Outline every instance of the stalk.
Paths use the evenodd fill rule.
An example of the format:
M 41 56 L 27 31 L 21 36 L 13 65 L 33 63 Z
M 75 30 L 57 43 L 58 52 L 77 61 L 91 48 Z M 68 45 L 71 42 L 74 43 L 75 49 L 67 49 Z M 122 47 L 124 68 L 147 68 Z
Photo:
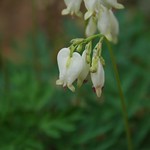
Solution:
M 114 56 L 113 50 L 110 43 L 107 41 L 106 41 L 110 55 L 111 60 L 112 62 L 114 73 L 116 80 L 119 94 L 120 98 L 121 105 L 123 118 L 125 126 L 126 134 L 127 138 L 128 150 L 133 150 L 132 139 L 131 140 L 131 135 L 129 127 L 128 117 L 127 112 L 127 108 L 125 103 L 125 99 L 121 85 L 120 79 L 117 66 L 116 63 L 115 54 Z

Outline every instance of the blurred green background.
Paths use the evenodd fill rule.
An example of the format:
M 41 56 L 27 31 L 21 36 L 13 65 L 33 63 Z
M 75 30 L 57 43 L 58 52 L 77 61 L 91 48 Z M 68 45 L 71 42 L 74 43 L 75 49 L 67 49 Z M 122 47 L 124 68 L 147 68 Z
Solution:
M 71 93 L 68 89 L 65 91 L 60 87 L 56 86 L 55 82 L 58 77 L 58 70 L 56 60 L 57 53 L 63 47 L 69 46 L 69 41 L 74 38 L 79 37 L 84 37 L 84 30 L 85 24 L 82 19 L 69 16 L 61 16 L 61 10 L 65 7 L 63 0 L 1 0 L 0 3 L 0 150 L 127 150 L 127 146 L 126 137 L 117 87 L 109 54 L 106 46 L 104 44 L 103 53 L 106 63 L 105 69 L 106 75 L 105 87 L 102 96 L 99 100 L 91 88 L 92 84 L 90 80 L 74 93 Z M 115 12 L 120 24 L 120 28 L 119 43 L 113 47 L 117 62 L 123 90 L 125 94 L 131 133 L 135 150 L 150 150 L 150 54 L 150 0 L 132 0 L 124 3 L 126 9 Z

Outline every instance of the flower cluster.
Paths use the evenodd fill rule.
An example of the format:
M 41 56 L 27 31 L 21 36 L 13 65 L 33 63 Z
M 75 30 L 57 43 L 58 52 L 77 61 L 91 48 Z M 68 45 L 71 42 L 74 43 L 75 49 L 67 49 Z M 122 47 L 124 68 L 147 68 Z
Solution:
M 80 87 L 84 82 L 89 74 L 91 75 L 91 79 L 93 84 L 93 87 L 98 97 L 100 97 L 102 88 L 104 85 L 104 72 L 102 63 L 103 65 L 104 63 L 101 54 L 101 44 L 102 46 L 101 39 L 99 42 L 95 47 L 93 50 L 93 54 L 91 58 L 92 46 L 92 42 L 90 41 L 89 43 L 87 39 L 75 39 L 71 41 L 74 43 L 68 48 L 62 48 L 59 52 L 57 56 L 57 60 L 59 71 L 59 78 L 56 82 L 57 85 L 61 85 L 64 87 L 66 87 L 67 86 L 70 90 L 74 92 L 75 91 L 75 87 L 73 86 L 73 82 L 77 80 L 77 85 Z M 81 57 L 80 52 L 74 52 L 76 51 L 80 51 L 81 45 L 86 42 L 87 40 L 87 44 L 85 44 L 85 47 Z
M 56 82 L 57 85 L 61 85 L 64 87 L 68 87 L 71 91 L 75 92 L 75 86 L 74 88 L 73 84 L 77 79 L 77 85 L 80 87 L 84 82 L 87 78 L 88 74 L 90 74 L 92 83 L 93 83 L 93 87 L 98 97 L 102 96 L 101 95 L 102 89 L 104 85 L 105 77 L 103 66 L 106 63 L 101 55 L 102 47 L 102 43 L 103 39 L 106 39 L 111 42 L 115 43 L 117 42 L 117 38 L 119 31 L 119 27 L 118 22 L 114 14 L 113 13 L 112 9 L 121 9 L 125 7 L 121 4 L 116 1 L 118 0 L 84 0 L 85 7 L 87 10 L 84 15 L 84 18 L 87 22 L 86 30 L 86 34 L 87 38 L 85 39 L 80 38 L 74 39 L 70 42 L 72 43 L 70 47 L 66 48 L 62 48 L 59 52 L 57 56 L 57 60 L 59 71 L 59 78 Z M 81 17 L 82 16 L 82 12 L 80 11 L 80 7 L 83 0 L 64 0 L 67 7 L 67 8 L 62 11 L 62 14 L 65 15 L 69 14 L 73 15 L 74 14 Z M 98 43 L 97 43 L 95 47 L 92 47 L 92 40 L 98 37 L 99 37 L 100 39 Z M 95 34 L 98 29 L 100 33 L 100 34 L 93 35 Z M 82 52 L 82 55 L 79 54 Z
M 117 2 L 117 0 L 84 0 L 84 3 L 87 10 L 85 14 L 84 15 L 84 19 L 88 21 L 85 31 L 87 37 L 93 35 L 97 30 L 102 34 L 110 41 L 114 43 L 118 42 L 117 41 L 117 37 L 119 32 L 119 27 L 118 22 L 114 14 L 113 13 L 112 9 L 123 9 L 124 7 L 123 5 Z M 82 0 L 64 0 L 67 7 L 67 8 L 62 11 L 62 14 L 65 15 L 69 14 L 73 15 L 74 14 L 78 16 L 82 16 L 82 14 L 80 10 L 80 5 L 81 7 Z

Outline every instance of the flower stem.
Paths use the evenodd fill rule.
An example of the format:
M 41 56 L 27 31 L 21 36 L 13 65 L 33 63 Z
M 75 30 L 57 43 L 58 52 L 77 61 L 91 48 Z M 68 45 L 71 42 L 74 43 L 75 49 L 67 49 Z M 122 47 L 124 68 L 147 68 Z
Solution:
M 82 38 L 72 39 L 71 41 L 72 45 L 70 46 L 75 45 L 73 46 L 77 45 L 82 44 L 84 43 L 84 44 L 89 42 L 98 37 L 102 37 L 102 35 L 100 34 L 95 34 L 97 35 L 93 35 L 88 37 L 84 39 Z
M 133 148 L 131 136 L 130 132 L 128 119 L 127 110 L 125 102 L 125 99 L 121 85 L 120 79 L 116 63 L 115 57 L 113 51 L 113 50 L 110 43 L 108 42 L 110 41 L 106 41 L 110 55 L 114 71 L 115 77 L 117 82 L 118 90 L 119 92 L 121 105 L 122 109 L 123 117 L 125 125 L 127 140 L 128 146 L 128 150 L 133 150 Z
M 97 35 L 93 35 L 85 39 L 86 42 L 88 42 L 98 37 L 101 37 L 103 35 L 99 34 L 95 34 Z

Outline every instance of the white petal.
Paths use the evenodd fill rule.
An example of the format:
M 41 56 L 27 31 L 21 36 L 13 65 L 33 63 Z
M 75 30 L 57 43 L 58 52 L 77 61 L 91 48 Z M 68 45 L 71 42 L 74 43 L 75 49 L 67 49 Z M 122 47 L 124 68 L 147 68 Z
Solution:
M 78 78 L 78 79 L 77 83 L 79 87 L 83 84 L 83 82 L 86 78 L 89 72 L 90 68 L 90 64 L 87 64 L 86 59 L 86 50 L 85 50 L 82 55 L 82 63 L 83 65 L 82 70 Z
M 97 23 L 98 29 L 101 33 L 102 34 L 106 36 L 109 32 L 110 34 L 111 26 L 110 22 L 109 11 L 105 8 L 103 8 L 103 11 L 99 14 L 98 25 Z
M 66 66 L 67 60 L 69 56 L 70 52 L 69 48 L 64 48 L 60 50 L 57 56 L 57 60 L 59 72 L 59 79 L 62 83 L 63 84 L 64 79 L 65 81 L 66 71 Z
M 64 1 L 67 7 L 70 3 L 71 2 L 73 1 L 71 0 L 64 0 Z
M 63 15 L 68 15 L 70 12 L 71 11 L 67 9 L 63 9 L 61 13 Z
M 97 2 L 97 0 L 84 0 L 85 6 L 87 10 L 87 12 L 85 14 L 84 19 L 87 20 L 90 16 L 91 18 L 91 16 L 94 12 L 96 8 Z
M 72 85 L 72 84 L 78 77 L 82 70 L 82 66 L 83 66 L 82 62 L 82 58 L 80 54 L 76 52 L 74 52 L 72 57 L 71 60 L 69 67 L 67 69 L 66 75 L 67 79 L 66 77 L 67 83 L 68 86 Z
M 56 85 L 63 85 L 63 81 L 59 79 L 57 80 L 56 81 Z
M 125 7 L 123 5 L 117 2 L 117 0 L 99 0 L 101 1 L 101 5 L 102 3 L 105 7 L 109 8 L 109 9 L 113 7 L 114 8 L 119 9 L 123 9 Z
M 92 17 L 91 17 L 88 22 L 87 26 L 86 27 L 86 32 L 85 30 L 86 34 L 87 37 L 93 35 L 96 31 L 97 28 L 96 24 L 96 20 Z
M 119 31 L 119 25 L 117 20 L 112 11 L 113 10 L 109 10 L 104 7 L 102 12 L 99 16 L 98 22 L 97 27 L 98 25 L 98 29 L 102 35 L 103 34 L 109 41 L 111 41 L 115 43 L 117 42 L 117 38 Z
M 65 0 L 65 5 L 66 3 L 67 8 L 62 11 L 62 15 L 63 15 L 72 14 L 70 15 L 77 14 L 75 15 L 80 16 L 83 14 L 79 11 L 80 9 L 80 7 L 82 0 Z
M 97 72 L 93 73 L 91 73 L 91 78 L 93 85 L 94 89 L 95 88 L 97 96 L 100 97 L 101 95 L 101 90 L 104 84 L 105 79 L 104 70 L 102 65 L 99 59 L 98 64 Z
M 86 20 L 92 16 L 93 12 L 91 11 L 87 11 L 84 16 L 85 21 Z
M 115 43 L 117 42 L 117 38 L 119 33 L 119 24 L 117 19 L 111 10 L 109 10 L 110 14 L 110 18 L 111 28 L 111 32 L 113 39 L 112 41 Z
M 113 7 L 117 9 L 123 9 L 125 7 L 123 5 L 117 2 L 117 0 L 107 0 L 107 3 Z
M 75 87 L 71 84 L 70 86 L 68 83 L 67 87 L 73 92 L 75 92 Z
M 88 10 L 94 11 L 95 8 L 97 3 L 97 0 L 84 0 L 85 6 L 87 9 Z

